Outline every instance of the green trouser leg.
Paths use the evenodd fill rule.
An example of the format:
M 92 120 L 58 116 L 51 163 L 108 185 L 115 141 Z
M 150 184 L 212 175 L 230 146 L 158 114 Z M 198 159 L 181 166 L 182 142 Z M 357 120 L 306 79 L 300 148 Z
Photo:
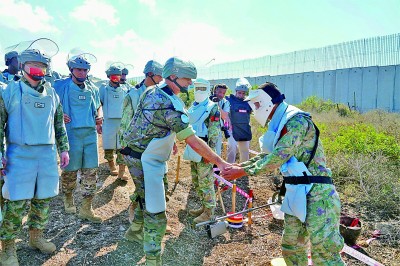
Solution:
M 0 240 L 11 240 L 16 238 L 21 229 L 22 225 L 22 218 L 24 217 L 24 213 L 27 200 L 12 201 L 6 200 L 4 206 L 4 214 L 3 221 L 0 228 Z M 34 228 L 43 230 L 45 227 L 48 221 L 49 204 L 51 199 L 32 199 L 28 217 L 28 221 L 27 223 L 30 228 Z
M 345 265 L 341 258 L 339 253 L 343 246 L 343 239 L 339 232 L 340 202 L 339 198 L 333 186 L 325 184 L 315 184 L 307 197 L 307 215 L 304 224 L 296 217 L 291 215 L 285 214 L 285 218 L 284 231 L 282 239 L 282 254 L 287 265 L 307 265 L 307 251 L 311 243 L 311 254 L 314 265 L 340 266 Z
M 150 213 L 144 210 L 144 237 L 143 235 L 144 252 L 146 256 L 155 257 L 161 257 L 161 243 L 166 231 L 167 219 L 165 211 L 160 213 Z

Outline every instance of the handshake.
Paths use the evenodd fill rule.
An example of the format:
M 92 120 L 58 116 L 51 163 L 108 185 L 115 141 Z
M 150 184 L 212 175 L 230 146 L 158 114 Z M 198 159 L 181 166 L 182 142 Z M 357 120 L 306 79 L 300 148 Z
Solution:
M 244 168 L 239 165 L 241 164 L 230 164 L 224 161 L 222 161 L 221 164 L 217 164 L 218 167 L 220 171 L 220 175 L 227 180 L 234 180 L 241 177 L 246 176 L 247 174 L 244 170 Z

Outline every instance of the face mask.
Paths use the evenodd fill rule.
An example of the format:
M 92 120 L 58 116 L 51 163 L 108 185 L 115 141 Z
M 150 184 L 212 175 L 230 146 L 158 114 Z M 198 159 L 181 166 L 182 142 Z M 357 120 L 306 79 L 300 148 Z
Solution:
M 121 76 L 119 75 L 110 75 L 110 80 L 115 83 L 119 83 L 121 79 Z
M 123 84 L 127 83 L 126 82 L 126 79 L 120 79 L 120 83 Z
M 24 66 L 24 71 L 26 72 L 30 78 L 36 81 L 38 81 L 43 80 L 46 73 L 46 68 L 36 67 L 31 67 L 27 66 L 28 70 L 27 72 L 25 71 L 25 67 Z
M 195 90 L 194 94 L 194 98 L 197 103 L 200 103 L 206 100 L 207 98 L 208 100 L 209 92 L 207 91 L 203 91 Z

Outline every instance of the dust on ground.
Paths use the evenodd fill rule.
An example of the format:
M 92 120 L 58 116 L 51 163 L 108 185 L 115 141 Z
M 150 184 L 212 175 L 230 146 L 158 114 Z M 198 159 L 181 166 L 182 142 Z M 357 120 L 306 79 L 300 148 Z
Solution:
M 103 158 L 104 154 L 100 145 L 99 190 L 94 202 L 95 213 L 104 219 L 103 224 L 95 224 L 80 219 L 75 215 L 65 213 L 63 208 L 62 195 L 58 196 L 52 200 L 49 223 L 45 232 L 47 238 L 57 245 L 57 251 L 49 256 L 28 248 L 28 229 L 25 225 L 17 240 L 17 252 L 21 266 L 57 265 L 144 265 L 144 253 L 141 245 L 129 242 L 122 237 L 129 226 L 127 209 L 129 205 L 129 196 L 135 189 L 132 181 L 125 183 L 109 175 L 108 166 Z M 272 214 L 269 208 L 264 208 L 253 212 L 253 222 L 251 226 L 246 225 L 240 229 L 229 229 L 228 232 L 214 239 L 210 239 L 207 234 L 205 228 L 195 229 L 191 226 L 193 220 L 188 214 L 188 209 L 199 207 L 198 199 L 191 185 L 190 166 L 188 162 L 181 160 L 179 182 L 167 205 L 168 224 L 172 227 L 172 232 L 164 237 L 163 265 L 177 266 L 185 265 L 269 265 L 269 260 L 281 256 L 280 245 L 284 222 L 273 219 Z M 237 185 L 245 191 L 253 188 L 254 194 L 253 206 L 264 205 L 276 190 L 274 179 L 263 176 L 257 176 L 250 179 L 244 178 L 238 180 Z M 377 239 L 362 251 L 385 265 L 400 265 L 400 255 L 397 248 L 386 245 Z M 172 156 L 169 162 L 169 170 L 168 177 L 170 190 L 174 185 L 177 163 L 177 156 Z M 232 206 L 231 191 L 227 190 L 222 195 L 226 210 L 230 211 Z M 242 196 L 236 195 L 236 212 L 244 208 L 245 200 Z M 344 259 L 348 265 L 366 265 L 345 255 Z M 215 214 L 222 217 L 224 214 L 218 201 Z M 79 191 L 75 191 L 75 201 L 79 207 L 81 200 Z M 365 231 L 361 238 L 366 239 L 371 236 L 371 231 Z M 184 143 L 179 143 L 179 154 L 183 153 Z M 348 210 L 352 207 L 344 205 Z

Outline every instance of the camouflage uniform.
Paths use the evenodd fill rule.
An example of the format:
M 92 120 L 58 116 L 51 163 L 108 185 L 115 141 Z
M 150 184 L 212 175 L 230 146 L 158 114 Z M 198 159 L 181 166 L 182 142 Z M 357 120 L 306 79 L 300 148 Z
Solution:
M 287 265 L 307 265 L 307 251 L 309 242 L 311 242 L 311 248 L 312 258 L 314 265 L 344 265 L 339 253 L 343 246 L 343 239 L 339 232 L 340 201 L 334 186 L 329 184 L 314 184 L 311 190 L 307 195 L 307 216 L 304 224 L 296 217 L 291 215 L 285 214 L 285 223 L 282 244 L 282 253 Z M 286 122 L 287 133 L 280 138 L 271 154 L 261 154 L 248 161 L 241 164 L 248 175 L 254 175 L 272 172 L 274 169 L 278 168 L 287 161 L 290 157 L 294 156 L 301 162 L 307 162 L 315 144 L 316 134 L 311 119 L 300 115 L 296 115 Z M 326 162 L 322 144 L 319 140 L 317 151 L 314 157 L 308 167 L 308 169 L 313 175 L 320 176 L 327 176 L 331 177 L 332 173 L 326 166 Z
M 195 133 L 189 124 L 182 121 L 181 112 L 175 110 L 171 101 L 168 97 L 161 93 L 159 88 L 155 86 L 147 89 L 141 98 L 136 112 L 128 128 L 123 135 L 124 143 L 134 151 L 141 153 L 145 150 L 150 142 L 155 138 L 160 138 L 166 136 L 170 131 L 177 132 L 177 136 L 178 140 L 183 140 Z M 135 219 L 133 223 L 144 226 L 140 230 L 143 234 L 143 243 L 146 256 L 161 256 L 161 241 L 165 233 L 167 220 L 165 211 L 158 213 L 151 213 L 147 211 L 145 207 L 144 196 L 146 188 L 144 186 L 144 178 L 141 160 L 124 156 L 130 171 L 131 175 L 135 177 L 136 193 L 140 198 L 138 199 L 141 206 L 138 206 L 135 211 Z M 167 86 L 162 89 L 171 96 L 172 92 Z M 144 109 L 153 109 L 151 110 L 142 110 Z
M 203 157 L 201 162 L 190 162 L 191 169 L 192 181 L 195 189 L 200 199 L 203 206 L 208 209 L 214 209 L 216 206 L 216 199 L 214 185 L 213 165 L 209 163 L 205 163 Z M 208 131 L 208 144 L 210 148 L 214 151 L 216 150 L 217 146 L 218 139 L 221 133 L 218 106 L 216 105 L 211 109 L 210 116 L 203 122 L 207 125 Z M 216 120 L 210 119 L 210 117 L 219 117 Z
M 140 87 L 132 87 L 130 92 L 126 96 L 124 100 L 123 109 L 123 115 L 121 120 L 120 135 L 120 139 L 121 147 L 125 147 L 127 145 L 124 141 L 123 134 L 129 127 L 133 117 L 137 108 L 137 105 L 141 96 L 146 89 L 145 85 L 143 80 Z M 136 208 L 139 197 L 138 190 L 142 189 L 142 182 L 136 178 L 136 176 L 134 173 L 130 172 L 132 180 L 135 185 L 135 189 L 134 193 L 130 197 L 131 201 L 134 207 Z M 164 183 L 165 191 L 169 190 L 168 189 L 168 180 L 166 174 L 164 178 Z M 124 163 L 131 169 L 133 167 L 129 167 L 129 164 L 132 164 L 131 160 L 127 159 L 129 157 L 125 157 Z M 141 198 L 144 198 L 144 194 L 143 194 Z M 142 175 L 142 180 L 143 178 L 143 172 Z M 137 210 L 142 210 L 138 209 L 134 209 Z
M 21 200 L 13 201 L 5 199 L 3 213 L 4 215 L 2 224 L 0 228 L 0 240 L 8 240 L 15 239 L 22 226 L 22 219 L 23 217 L 27 200 Z M 32 198 L 30 202 L 30 208 L 28 216 L 28 227 L 43 230 L 48 221 L 49 205 L 51 198 L 41 199 Z M 63 111 L 60 103 L 57 107 L 54 118 L 54 123 L 56 143 L 60 152 L 67 151 L 69 150 L 68 138 L 63 118 Z M 1 123 L 0 130 L 0 139 L 3 140 L 5 136 L 5 124 L 8 119 L 8 115 L 5 106 L 5 104 L 2 97 L 0 97 L 0 119 Z M 39 92 L 43 92 L 44 88 L 44 81 L 35 89 Z M 0 146 L 2 154 L 4 154 L 5 147 L 3 141 L 1 141 Z M 26 79 L 22 76 L 21 81 L 30 86 Z M 12 158 L 8 159 L 12 161 Z
M 97 161 L 97 167 L 76 169 L 75 164 L 84 165 L 89 157 L 93 158 L 98 156 L 97 135 L 95 125 L 91 128 L 84 127 L 80 128 L 72 128 L 67 124 L 66 126 L 67 132 L 70 137 L 71 148 L 70 153 L 70 162 L 68 169 L 64 169 L 61 175 L 62 191 L 65 193 L 72 193 L 76 186 L 77 174 L 78 170 L 81 170 L 81 176 L 80 183 L 83 197 L 93 197 L 95 194 L 97 189 L 96 185 L 98 181 L 97 171 L 98 169 L 98 159 Z M 98 88 L 93 85 L 90 80 L 86 80 L 82 85 L 78 86 L 81 89 L 90 91 L 92 100 L 94 103 L 96 110 L 100 107 L 100 98 Z M 68 97 L 69 84 L 73 82 L 70 76 L 69 78 L 55 81 L 55 90 L 60 97 L 62 103 L 63 99 Z M 71 144 L 74 138 L 82 142 L 83 147 L 75 147 Z M 88 154 L 84 152 L 87 150 L 96 150 L 96 154 Z M 71 116 L 71 114 L 67 114 L 69 106 L 63 106 L 66 114 Z

